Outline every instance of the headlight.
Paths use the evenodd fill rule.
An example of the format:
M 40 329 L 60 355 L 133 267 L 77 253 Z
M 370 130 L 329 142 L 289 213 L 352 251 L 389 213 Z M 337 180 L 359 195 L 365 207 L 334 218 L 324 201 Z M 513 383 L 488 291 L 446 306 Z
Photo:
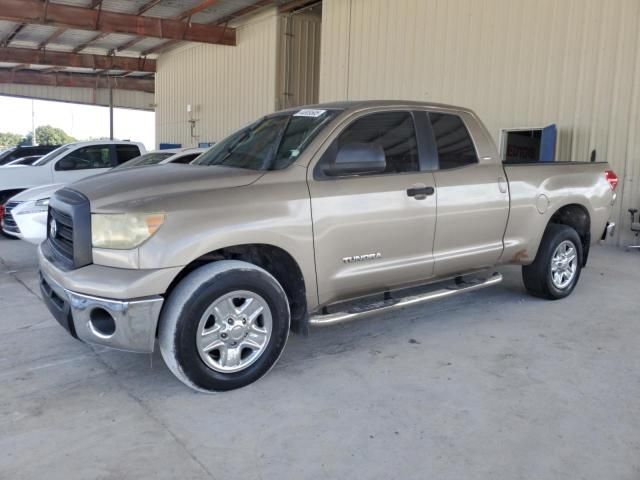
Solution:
M 38 200 L 26 202 L 22 204 L 20 209 L 15 212 L 16 215 L 22 215 L 40 213 L 44 213 L 48 211 L 49 198 L 43 198 Z
M 154 213 L 156 214 L 92 214 L 92 241 L 93 247 L 111 249 L 121 249 L 125 250 L 135 248 L 154 235 L 164 222 L 165 218 L 165 214 Z

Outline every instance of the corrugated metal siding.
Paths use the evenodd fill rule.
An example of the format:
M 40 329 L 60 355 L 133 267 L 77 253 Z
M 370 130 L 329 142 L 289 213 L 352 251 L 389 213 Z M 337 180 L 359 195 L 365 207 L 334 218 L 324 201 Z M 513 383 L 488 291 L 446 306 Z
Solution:
M 108 90 L 102 89 L 97 90 L 84 88 L 60 87 L 29 85 L 0 84 L 0 95 L 16 96 L 20 97 L 85 104 L 104 106 L 109 106 L 109 97 Z M 145 110 L 154 110 L 154 95 L 150 93 L 142 92 L 119 90 L 114 90 L 114 106 L 118 107 Z
M 279 37 L 278 86 L 278 97 L 277 108 L 281 109 L 318 102 L 319 93 L 320 56 L 321 46 L 321 13 L 294 13 L 280 16 Z
M 199 142 L 217 141 L 235 129 L 259 116 L 273 111 L 276 103 L 276 69 L 278 20 L 276 9 L 271 9 L 249 19 L 237 28 L 237 47 L 213 45 L 190 45 L 159 56 L 156 78 L 156 137 L 158 142 L 180 143 L 186 146 L 195 145 Z M 194 136 L 191 135 L 190 119 L 195 120 Z M 187 112 L 187 105 L 193 106 L 191 116 Z
M 597 150 L 598 160 L 607 160 L 624 180 L 619 188 L 623 198 L 618 201 L 614 215 L 624 233 L 623 243 L 630 238 L 627 208 L 640 206 L 640 2 L 636 0 L 360 0 L 324 0 L 323 11 L 320 100 L 398 98 L 445 102 L 471 107 L 483 118 L 497 143 L 501 128 L 536 127 L 557 123 L 560 129 L 558 159 L 588 160 L 593 149 Z

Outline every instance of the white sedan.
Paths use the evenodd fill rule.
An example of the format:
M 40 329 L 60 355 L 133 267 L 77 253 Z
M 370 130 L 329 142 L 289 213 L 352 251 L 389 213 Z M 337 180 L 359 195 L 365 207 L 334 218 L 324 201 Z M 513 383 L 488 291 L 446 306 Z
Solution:
M 34 244 L 39 244 L 45 240 L 49 198 L 59 189 L 66 185 L 60 183 L 28 189 L 10 198 L 4 206 L 4 214 L 1 221 L 2 231 L 6 236 L 22 239 Z M 180 149 L 159 150 L 147 153 L 122 164 L 114 168 L 119 169 L 171 163 L 190 163 L 207 149 L 201 148 L 184 148 Z

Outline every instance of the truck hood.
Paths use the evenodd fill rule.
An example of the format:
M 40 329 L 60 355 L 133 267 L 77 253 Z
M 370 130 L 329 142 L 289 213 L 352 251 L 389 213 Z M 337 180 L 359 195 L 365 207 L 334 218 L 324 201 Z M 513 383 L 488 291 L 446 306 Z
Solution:
M 145 166 L 122 169 L 117 169 L 70 184 L 68 187 L 85 195 L 90 200 L 92 211 L 99 209 L 108 210 L 119 210 L 133 208 L 140 208 L 144 205 L 156 203 L 167 204 L 167 198 L 185 193 L 203 192 L 249 185 L 261 177 L 265 172 L 220 166 L 205 166 L 174 164 L 163 165 Z

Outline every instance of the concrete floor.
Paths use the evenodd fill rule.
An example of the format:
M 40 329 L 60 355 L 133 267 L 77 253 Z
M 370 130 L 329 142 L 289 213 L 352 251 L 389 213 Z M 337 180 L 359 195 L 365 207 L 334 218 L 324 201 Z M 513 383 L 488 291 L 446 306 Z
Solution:
M 192 392 L 172 377 L 159 355 L 143 356 L 90 347 L 71 338 L 48 314 L 37 292 L 35 249 L 22 242 L 0 239 L 0 479 L 165 479 L 395 479 L 640 479 L 640 254 L 597 247 L 574 295 L 561 302 L 546 302 L 525 295 L 518 269 L 506 268 L 504 285 L 452 299 L 334 328 L 314 331 L 309 338 L 292 337 L 279 364 L 268 376 L 248 388 L 224 394 L 206 395 Z

